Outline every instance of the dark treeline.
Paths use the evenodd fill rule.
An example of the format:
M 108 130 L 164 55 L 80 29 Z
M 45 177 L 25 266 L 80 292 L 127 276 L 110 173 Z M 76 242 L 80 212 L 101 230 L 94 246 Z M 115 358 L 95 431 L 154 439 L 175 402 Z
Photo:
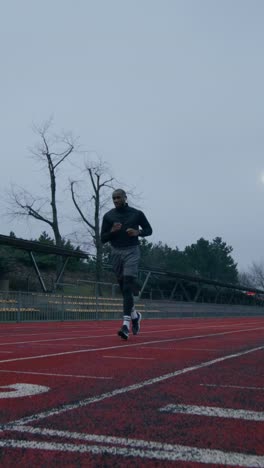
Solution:
M 161 269 L 171 272 L 175 272 L 193 275 L 214 280 L 236 284 L 238 283 L 238 274 L 237 265 L 234 261 L 231 255 L 233 248 L 225 243 L 220 236 L 210 241 L 201 238 L 194 244 L 187 246 L 182 252 L 177 248 L 172 248 L 162 242 L 154 243 L 150 242 L 145 239 L 141 240 L 141 269 Z M 107 245 L 104 249 L 104 254 L 103 261 L 108 263 L 110 259 L 110 249 Z
M 141 268 L 154 269 L 160 269 L 172 272 L 176 272 L 199 276 L 205 278 L 236 284 L 238 281 L 238 274 L 237 265 L 234 261 L 231 255 L 233 249 L 224 242 L 221 237 L 217 237 L 211 241 L 201 238 L 195 243 L 185 247 L 184 251 L 180 251 L 177 247 L 172 248 L 162 242 L 154 243 L 150 242 L 145 239 L 141 240 Z M 6 273 L 12 269 L 15 263 L 19 262 L 26 266 L 30 264 L 31 261 L 26 251 L 5 246 L 0 246 L 0 273 Z M 80 259 L 71 258 L 67 266 L 68 270 L 73 271 L 80 270 L 93 271 L 95 264 L 95 259 L 92 255 L 88 261 Z M 56 255 L 39 254 L 34 254 L 39 266 L 43 269 L 53 269 L 56 265 Z M 39 238 L 30 240 L 41 242 L 50 245 L 55 245 L 54 240 L 44 231 Z M 110 248 L 106 245 L 103 250 L 103 263 L 106 264 L 110 263 Z M 81 249 L 75 246 L 68 240 L 63 242 L 63 247 L 79 251 Z M 12 231 L 9 235 L 15 237 L 15 235 Z

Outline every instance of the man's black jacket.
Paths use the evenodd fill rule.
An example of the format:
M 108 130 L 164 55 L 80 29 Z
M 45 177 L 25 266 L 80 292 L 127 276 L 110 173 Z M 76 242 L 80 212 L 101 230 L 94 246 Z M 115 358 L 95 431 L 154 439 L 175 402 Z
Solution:
M 101 235 L 101 239 L 102 243 L 110 242 L 113 247 L 122 248 L 140 244 L 139 243 L 138 236 L 128 236 L 126 231 L 129 227 L 140 231 L 139 235 L 142 237 L 150 236 L 152 233 L 152 229 L 146 217 L 142 211 L 138 210 L 127 205 L 123 207 L 119 208 L 114 208 L 109 211 L 104 215 L 102 224 Z M 122 223 L 121 231 L 111 232 L 111 229 L 114 223 Z

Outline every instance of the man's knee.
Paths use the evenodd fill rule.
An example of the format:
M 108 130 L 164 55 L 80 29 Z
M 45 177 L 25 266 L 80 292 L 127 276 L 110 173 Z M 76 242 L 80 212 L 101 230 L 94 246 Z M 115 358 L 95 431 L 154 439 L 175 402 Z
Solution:
M 123 292 L 126 294 L 133 294 L 134 284 L 135 278 L 132 276 L 124 276 L 123 281 Z

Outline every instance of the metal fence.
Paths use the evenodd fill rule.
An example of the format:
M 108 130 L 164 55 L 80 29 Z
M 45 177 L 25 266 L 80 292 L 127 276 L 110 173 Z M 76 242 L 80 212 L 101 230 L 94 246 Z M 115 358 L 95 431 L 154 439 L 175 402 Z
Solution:
M 80 280 L 76 283 L 64 283 L 59 285 L 59 290 L 55 293 L 45 293 L 14 291 L 0 291 L 0 322 L 54 321 L 109 320 L 120 319 L 123 314 L 123 302 L 118 285 L 111 283 Z M 182 301 L 180 297 L 170 301 L 162 299 L 158 300 L 145 299 L 143 295 L 143 299 L 136 304 L 136 309 L 143 313 L 146 319 L 160 318 L 187 317 L 260 316 L 264 316 L 264 302 L 257 306 L 250 305 L 201 303 Z
M 76 294 L 53 294 L 39 293 L 17 292 L 8 292 L 4 291 L 0 293 L 0 322 L 14 321 L 18 322 L 29 321 L 55 321 L 78 320 L 116 319 L 122 317 L 122 301 L 120 298 L 104 297 L 97 295 L 83 296 Z
M 78 280 L 74 283 L 57 283 L 57 290 L 62 289 L 64 292 L 64 294 L 71 294 L 73 293 L 79 295 L 89 296 L 102 297 L 113 298 L 120 297 L 120 290 L 119 285 L 114 283 L 108 282 L 98 282 L 90 280 Z

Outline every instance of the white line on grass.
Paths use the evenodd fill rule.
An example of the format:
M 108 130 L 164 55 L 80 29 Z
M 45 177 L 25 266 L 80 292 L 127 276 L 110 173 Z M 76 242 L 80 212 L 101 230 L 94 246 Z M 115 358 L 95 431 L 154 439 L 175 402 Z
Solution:
M 135 391 L 140 389 L 175 377 L 181 375 L 194 371 L 219 363 L 221 363 L 227 360 L 236 358 L 259 351 L 264 349 L 264 346 L 259 347 L 225 356 L 221 357 L 179 370 L 157 377 L 118 389 L 96 396 L 85 399 L 75 403 L 62 405 L 58 408 L 51 409 L 35 415 L 26 417 L 12 423 L 12 424 L 23 425 L 33 421 L 35 422 L 48 417 L 56 416 L 65 412 L 74 410 L 110 398 L 112 398 L 118 395 L 127 393 L 131 391 Z M 7 425 L 4 427 L 8 427 L 8 423 Z

